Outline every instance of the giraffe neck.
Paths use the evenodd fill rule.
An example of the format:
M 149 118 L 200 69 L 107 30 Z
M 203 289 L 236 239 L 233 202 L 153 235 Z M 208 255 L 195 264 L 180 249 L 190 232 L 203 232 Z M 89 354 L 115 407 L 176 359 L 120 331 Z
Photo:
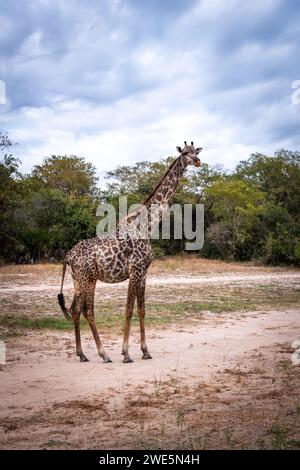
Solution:
M 149 209 L 153 205 L 162 206 L 160 207 L 168 206 L 177 188 L 184 171 L 187 165 L 181 156 L 173 162 L 167 171 L 162 179 L 158 184 L 153 191 L 142 204 Z
M 134 225 L 137 224 L 141 233 L 145 234 L 148 239 L 157 227 L 167 209 L 172 198 L 178 186 L 180 180 L 187 165 L 186 161 L 180 156 L 172 163 L 162 179 L 158 184 L 153 191 L 138 209 L 131 213 L 130 213 L 123 219 L 119 222 L 117 231 L 119 234 L 120 227 L 125 226 L 127 222 L 132 228 L 134 234 Z

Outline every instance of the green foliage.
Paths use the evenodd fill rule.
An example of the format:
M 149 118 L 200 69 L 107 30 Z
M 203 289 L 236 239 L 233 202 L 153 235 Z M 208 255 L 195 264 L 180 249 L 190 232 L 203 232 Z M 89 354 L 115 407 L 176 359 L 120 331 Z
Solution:
M 296 238 L 295 240 L 294 253 L 294 257 L 295 263 L 300 264 L 300 238 Z
M 13 213 L 18 204 L 19 196 L 19 175 L 18 171 L 19 161 L 13 157 L 11 153 L 8 153 L 12 145 L 12 144 L 7 135 L 5 135 L 0 132 L 0 250 L 4 257 L 8 256 L 10 250 L 10 246 L 18 245 L 20 243 L 13 238 Z
M 104 190 L 98 189 L 95 167 L 82 158 L 75 156 L 52 156 L 45 159 L 42 164 L 34 167 L 30 175 L 22 176 L 18 171 L 19 161 L 11 155 L 12 143 L 8 137 L 0 132 L 0 256 L 8 261 L 27 262 L 43 259 L 61 259 L 66 251 L 81 239 L 95 236 L 97 223 L 96 208 L 100 200 L 112 203 L 118 210 L 118 199 L 122 194 L 127 196 L 129 205 L 143 202 L 153 190 L 163 176 L 173 160 L 170 156 L 158 162 L 140 162 L 130 166 L 120 166 L 107 173 L 107 184 Z M 257 153 L 250 156 L 248 160 L 240 162 L 235 171 L 226 173 L 219 165 L 214 167 L 204 163 L 200 168 L 189 168 L 182 179 L 172 201 L 180 205 L 202 203 L 205 207 L 205 244 L 199 255 L 215 258 L 242 260 L 258 258 L 267 263 L 300 265 L 300 152 L 280 150 L 271 157 Z M 153 247 L 157 256 L 184 252 L 185 240 L 168 239 L 153 240 Z
M 237 174 L 246 181 L 250 182 L 264 192 L 267 203 L 267 207 L 265 212 L 262 217 L 260 235 L 262 240 L 261 249 L 261 255 L 265 262 L 273 264 L 299 264 L 298 248 L 298 244 L 300 229 L 300 152 L 293 152 L 281 149 L 275 153 L 274 157 L 270 157 L 260 154 L 251 155 L 249 159 L 240 163 L 237 168 Z
M 18 166 L 19 162 L 10 155 L 5 153 L 0 164 L 0 200 L 1 204 L 0 221 L 0 257 L 13 262 L 29 262 L 44 259 L 61 259 L 66 251 L 81 239 L 96 236 L 96 210 L 98 189 L 96 185 L 95 167 L 78 157 L 51 157 L 44 160 L 44 164 L 34 168 L 31 175 L 21 176 L 18 172 Z M 11 145 L 9 140 L 0 133 L 0 151 L 5 152 Z
M 300 197 L 299 184 L 300 186 L 300 152 L 293 152 L 281 149 L 275 153 L 274 157 L 266 156 L 258 153 L 251 155 L 249 159 L 240 163 L 237 168 L 237 174 L 242 177 L 245 181 L 251 182 L 266 194 L 267 199 L 275 204 L 286 208 L 288 212 L 293 214 L 299 217 Z
M 266 209 L 264 193 L 255 186 L 246 182 L 234 175 L 229 177 L 228 176 L 218 180 L 212 185 L 206 189 L 206 200 L 210 207 L 215 222 L 210 225 L 207 234 L 209 242 L 217 247 L 223 258 L 249 259 L 254 252 L 248 248 L 255 243 L 255 229 Z
M 44 159 L 43 164 L 35 166 L 32 172 L 32 176 L 42 183 L 46 187 L 56 189 L 60 191 L 65 195 L 82 196 L 88 195 L 93 197 L 97 192 L 97 178 L 95 175 L 95 168 L 92 164 L 85 161 L 84 158 L 75 156 L 56 156 L 52 156 Z

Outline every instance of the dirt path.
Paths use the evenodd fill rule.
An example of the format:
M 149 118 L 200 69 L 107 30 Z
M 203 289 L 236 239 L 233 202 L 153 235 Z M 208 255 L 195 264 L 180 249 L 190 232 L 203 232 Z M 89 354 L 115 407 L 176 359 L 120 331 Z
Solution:
M 20 340 L 12 351 L 8 342 L 8 363 L 1 371 L 1 387 L 0 391 L 1 417 L 7 415 L 8 408 L 15 413 L 22 413 L 28 406 L 31 411 L 47 404 L 65 400 L 80 399 L 88 395 L 98 393 L 114 397 L 115 391 L 122 391 L 123 387 L 141 385 L 151 387 L 156 380 L 166 380 L 173 377 L 192 383 L 200 380 L 209 380 L 215 372 L 223 370 L 238 362 L 242 365 L 245 354 L 258 348 L 283 343 L 290 343 L 296 339 L 300 339 L 300 315 L 298 310 L 261 312 L 227 315 L 222 317 L 209 314 L 192 330 L 187 327 L 179 331 L 175 327 L 168 331 L 152 332 L 149 336 L 149 346 L 154 360 L 142 361 L 140 355 L 137 332 L 133 333 L 131 351 L 132 356 L 136 361 L 132 364 L 122 364 L 120 355 L 121 337 L 104 338 L 107 350 L 114 363 L 110 364 L 103 364 L 97 355 L 90 335 L 85 334 L 83 343 L 90 363 L 79 363 L 73 352 L 73 335 L 41 332 Z
M 284 283 L 288 281 L 300 281 L 300 272 L 294 272 L 292 273 L 272 273 L 252 274 L 248 273 L 244 274 L 239 274 L 225 273 L 221 275 L 200 276 L 194 275 L 167 275 L 162 277 L 149 275 L 147 279 L 147 285 L 151 286 L 170 285 L 191 285 L 198 284 L 202 285 L 211 284 L 221 284 L 244 283 L 242 284 L 261 283 L 267 284 L 273 282 L 277 282 Z M 59 285 L 47 284 L 38 284 L 36 282 L 30 285 L 16 285 L 9 287 L 0 287 L 0 294 L 23 292 L 33 292 L 49 290 L 59 291 Z M 99 281 L 97 284 L 97 289 L 110 288 L 123 288 L 127 285 L 128 281 L 126 281 L 116 284 L 104 284 Z M 74 288 L 71 281 L 67 281 L 64 285 L 65 290 Z M 23 274 L 18 276 L 24 276 Z
M 222 272 L 176 272 L 163 275 L 158 271 L 148 276 L 148 306 L 156 311 L 158 307 L 155 303 L 185 302 L 182 308 L 186 313 L 178 321 L 147 328 L 148 345 L 153 359 L 146 362 L 141 359 L 138 325 L 132 327 L 130 353 L 135 362 L 131 364 L 123 364 L 121 354 L 122 336 L 112 332 L 100 335 L 113 364 L 104 364 L 97 354 L 90 330 L 84 329 L 82 333 L 83 350 L 91 362 L 81 364 L 75 354 L 73 331 L 23 328 L 19 337 L 18 329 L 12 329 L 6 340 L 7 364 L 0 367 L 0 449 L 59 448 L 78 449 L 85 448 L 119 449 L 134 448 L 190 449 L 215 448 L 300 448 L 300 367 L 292 364 L 292 342 L 300 339 L 300 315 L 298 296 L 300 280 L 300 271 L 275 271 L 240 270 L 234 269 Z M 3 273 L 0 281 L 3 311 L 17 317 L 27 311 L 30 318 L 37 312 L 41 319 L 46 312 L 55 313 L 58 270 L 36 268 L 28 273 Z M 115 312 L 119 301 L 123 307 L 126 283 L 108 285 L 98 282 L 98 298 L 106 297 L 112 304 L 109 311 Z M 238 300 L 236 308 L 224 308 L 223 313 L 214 313 L 211 304 L 220 299 L 225 302 Z M 200 301 L 209 307 L 192 310 L 192 318 L 186 310 L 186 303 Z M 69 272 L 65 284 L 66 290 L 73 288 Z M 247 306 L 253 297 L 254 307 Z

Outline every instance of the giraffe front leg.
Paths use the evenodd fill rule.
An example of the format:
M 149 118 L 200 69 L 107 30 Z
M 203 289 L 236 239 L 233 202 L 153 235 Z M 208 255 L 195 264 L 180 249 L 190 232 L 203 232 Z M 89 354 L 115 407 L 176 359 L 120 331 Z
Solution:
M 137 290 L 137 305 L 139 321 L 140 325 L 141 343 L 141 349 L 143 354 L 142 357 L 144 359 L 152 359 L 152 357 L 149 352 L 148 349 L 146 342 L 145 335 L 145 327 L 144 323 L 145 313 L 145 293 L 146 275 L 142 280 Z
M 125 316 L 125 322 L 124 337 L 122 351 L 122 355 L 124 356 L 123 363 L 129 363 L 133 362 L 129 355 L 128 348 L 129 350 L 129 337 L 131 322 L 136 294 L 136 284 L 134 280 L 130 278 L 129 283 L 128 290 L 126 307 Z

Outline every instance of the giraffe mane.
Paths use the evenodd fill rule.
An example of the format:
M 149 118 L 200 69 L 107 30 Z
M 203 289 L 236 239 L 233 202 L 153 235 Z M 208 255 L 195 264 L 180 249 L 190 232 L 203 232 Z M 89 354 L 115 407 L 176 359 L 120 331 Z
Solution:
M 180 156 L 176 158 L 169 167 L 168 169 L 161 180 L 159 182 L 150 194 L 144 201 L 142 204 L 142 205 L 146 205 L 151 199 L 161 186 L 167 176 L 173 168 L 180 158 Z
M 143 203 L 141 203 L 137 209 L 123 217 L 122 219 L 117 222 L 117 226 L 119 226 L 121 221 L 127 219 L 128 222 L 130 222 L 136 218 L 136 216 L 138 216 L 140 212 L 140 207 L 145 206 L 146 206 L 151 199 L 161 186 L 165 180 L 165 179 L 170 172 L 179 160 L 180 156 L 173 161 L 166 172 L 163 177 L 155 187 L 148 197 L 145 199 Z

